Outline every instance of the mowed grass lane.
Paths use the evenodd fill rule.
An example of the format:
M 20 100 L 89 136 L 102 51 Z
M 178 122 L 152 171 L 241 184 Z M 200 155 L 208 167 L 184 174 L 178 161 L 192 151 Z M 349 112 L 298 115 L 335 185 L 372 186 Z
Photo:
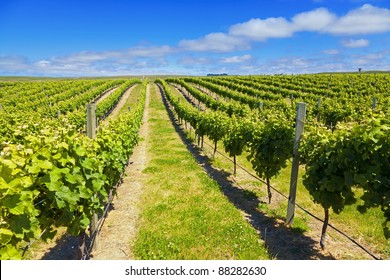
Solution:
M 180 138 L 170 120 L 159 91 L 154 84 L 151 88 L 150 119 L 150 137 L 142 141 L 148 141 L 150 161 L 148 166 L 144 171 L 149 177 L 144 190 L 144 194 L 139 203 L 141 214 L 137 239 L 133 245 L 133 252 L 138 259 L 270 259 L 268 254 L 259 235 L 244 218 L 238 209 L 234 207 L 222 193 L 218 184 L 208 176 L 204 170 L 197 163 Z

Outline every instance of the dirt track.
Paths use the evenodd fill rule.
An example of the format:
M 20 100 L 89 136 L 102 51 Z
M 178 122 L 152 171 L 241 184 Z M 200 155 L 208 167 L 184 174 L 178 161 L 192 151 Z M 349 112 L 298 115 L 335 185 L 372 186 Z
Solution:
M 145 138 L 148 139 L 149 127 L 148 121 L 149 117 L 149 111 L 148 107 L 150 95 L 150 87 L 148 84 L 145 108 L 142 125 L 139 132 L 139 136 L 141 140 L 138 146 L 136 146 L 130 160 L 131 164 L 126 168 L 123 182 L 119 187 L 117 191 L 117 196 L 114 198 L 111 211 L 109 211 L 100 233 L 97 249 L 92 254 L 91 259 L 115 260 L 126 259 L 133 259 L 134 257 L 130 249 L 131 242 L 135 239 L 137 228 L 137 223 L 139 212 L 137 205 L 138 200 L 142 192 L 142 188 L 146 179 L 146 175 L 142 171 L 146 168 L 148 160 L 148 151 Z M 122 108 L 119 103 L 117 108 Z M 126 100 L 125 95 L 122 99 Z

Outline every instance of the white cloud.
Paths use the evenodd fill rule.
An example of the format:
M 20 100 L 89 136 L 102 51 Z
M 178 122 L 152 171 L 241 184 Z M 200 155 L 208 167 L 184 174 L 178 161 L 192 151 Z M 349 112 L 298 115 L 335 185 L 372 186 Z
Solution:
M 222 57 L 216 53 L 227 53 L 237 51 L 249 50 L 255 42 L 262 42 L 274 38 L 288 38 L 299 32 L 311 32 L 339 36 L 343 36 L 340 40 L 341 45 L 346 48 L 360 48 L 369 46 L 370 42 L 365 39 L 355 39 L 366 34 L 378 34 L 390 31 L 390 9 L 377 7 L 366 4 L 358 8 L 350 11 L 343 15 L 337 15 L 325 8 L 320 8 L 296 14 L 290 18 L 279 17 L 259 18 L 253 18 L 245 22 L 233 24 L 229 27 L 227 32 L 210 33 L 197 39 L 181 40 L 177 45 L 167 46 L 140 45 L 122 50 L 100 51 L 85 51 L 62 56 L 44 58 L 31 62 L 26 57 L 0 55 L 0 70 L 1 74 L 71 75 L 122 75 L 143 72 L 140 74 L 153 73 L 166 73 L 178 66 L 196 72 L 209 72 L 248 73 L 252 72 L 277 73 L 290 71 L 296 73 L 331 71 L 342 71 L 354 69 L 359 65 L 365 69 L 386 69 L 390 63 L 388 56 L 383 53 L 378 53 L 351 57 L 346 54 L 348 50 L 326 49 L 319 54 L 321 58 L 311 59 L 304 57 L 286 57 L 258 64 L 255 54 L 236 55 L 236 53 L 226 54 Z M 204 52 L 203 56 L 199 58 L 199 52 Z
M 358 48 L 365 47 L 369 45 L 369 41 L 364 39 L 360 39 L 354 40 L 355 39 L 350 39 L 348 40 L 344 40 L 342 41 L 342 45 L 347 48 Z
M 46 67 L 51 65 L 51 62 L 47 60 L 41 60 L 37 62 L 34 64 L 38 67 Z
M 123 50 L 95 52 L 87 51 L 80 52 L 67 55 L 42 59 L 34 62 L 29 62 L 26 58 L 10 56 L 0 56 L 0 73 L 5 74 L 13 74 L 17 73 L 23 75 L 28 75 L 32 74 L 39 75 L 77 76 L 90 75 L 117 75 L 136 74 L 140 71 L 146 72 L 153 71 L 167 67 L 168 64 L 166 60 L 167 56 L 175 51 L 174 48 L 167 46 L 139 46 Z
M 390 9 L 375 7 L 369 4 L 366 4 L 361 7 L 357 9 L 353 10 L 349 12 L 344 16 L 337 19 L 327 30 L 328 33 L 339 35 L 346 35 L 369 34 L 382 33 L 390 31 Z
M 226 57 L 221 59 L 221 62 L 226 63 L 241 63 L 249 61 L 252 59 L 252 56 L 248 54 L 247 55 L 237 56 Z
M 235 36 L 244 37 L 256 41 L 263 41 L 270 38 L 283 38 L 292 36 L 293 32 L 293 29 L 290 22 L 289 22 L 284 18 L 280 17 L 278 18 L 256 19 L 252 19 L 246 22 L 237 24 L 230 27 L 229 34 Z
M 29 64 L 28 60 L 24 57 L 20 56 L 11 56 L 13 55 L 8 56 L 4 55 L 0 55 L 0 70 L 6 71 L 7 72 L 12 73 L 16 71 L 20 71 L 26 69 L 26 68 Z
M 247 41 L 239 38 L 222 33 L 211 33 L 199 39 L 189 40 L 183 40 L 179 42 L 179 47 L 186 51 L 202 51 L 223 52 L 228 52 L 232 51 L 239 50 L 249 49 L 249 45 Z
M 381 52 L 373 53 L 365 55 L 356 55 L 352 61 L 352 63 L 365 69 L 379 69 L 388 70 L 389 65 L 388 63 L 390 62 L 388 58 L 387 59 L 385 55 L 390 53 L 385 51 L 386 52 Z M 385 68 L 382 67 L 387 67 Z
M 214 62 L 214 59 L 207 58 L 205 57 L 200 57 L 187 56 L 180 58 L 178 61 L 179 64 L 184 65 L 206 65 L 210 64 Z
M 131 48 L 129 49 L 127 54 L 131 56 L 138 57 L 136 56 L 147 57 L 159 57 L 164 56 L 171 53 L 175 51 L 174 48 L 171 47 L 167 45 L 162 45 L 164 46 L 155 46 L 137 47 Z
M 296 31 L 323 31 L 334 22 L 337 18 L 335 14 L 330 13 L 326 8 L 320 8 L 315 10 L 298 14 L 293 17 L 291 22 L 292 28 Z
M 326 49 L 328 50 L 324 50 L 323 53 L 326 54 L 331 55 L 335 55 L 339 54 L 339 50 L 335 49 Z
M 390 9 L 375 7 L 369 4 L 366 4 L 361 7 L 350 11 L 345 15 L 339 17 L 325 8 L 321 8 L 297 14 L 289 20 L 283 17 L 272 17 L 263 19 L 257 18 L 253 18 L 245 22 L 232 25 L 229 29 L 229 31 L 225 36 L 231 36 L 254 41 L 265 41 L 271 38 L 285 38 L 293 36 L 297 32 L 313 32 L 328 33 L 334 35 L 346 35 L 369 34 L 381 33 L 390 31 Z

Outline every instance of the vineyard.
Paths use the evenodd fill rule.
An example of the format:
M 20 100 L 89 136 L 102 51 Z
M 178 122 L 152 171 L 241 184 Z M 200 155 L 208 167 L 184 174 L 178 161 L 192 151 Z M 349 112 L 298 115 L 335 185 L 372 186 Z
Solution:
M 199 182 L 189 181 L 188 185 L 208 185 L 210 189 L 192 187 L 176 197 L 172 194 L 181 189 L 173 187 L 191 175 L 179 170 L 171 176 L 163 165 L 172 162 L 169 168 L 192 166 L 186 155 L 181 158 L 167 145 L 161 155 L 144 170 L 150 180 L 162 176 L 154 191 L 145 195 L 143 205 L 147 205 L 133 248 L 134 258 L 149 259 L 217 258 L 221 259 L 295 258 L 274 248 L 271 239 L 272 232 L 267 232 L 268 224 L 246 219 L 238 209 L 245 211 L 255 201 L 250 213 L 254 217 L 266 217 L 274 222 L 281 221 L 279 227 L 296 238 L 311 230 L 310 215 L 320 219 L 320 234 L 314 237 L 322 249 L 326 251 L 330 227 L 339 229 L 368 253 L 360 251 L 361 258 L 390 258 L 390 76 L 386 74 L 318 74 L 312 75 L 239 76 L 167 78 L 153 81 L 134 79 L 73 80 L 26 82 L 0 82 L 0 188 L 1 196 L 0 259 L 22 259 L 34 239 L 52 240 L 59 228 L 65 228 L 67 233 L 85 241 L 87 231 L 96 217 L 106 217 L 105 208 L 117 191 L 131 156 L 139 141 L 138 133 L 146 105 L 147 88 L 153 87 L 159 94 L 152 95 L 151 99 L 172 117 L 160 126 L 167 129 L 172 123 L 186 135 L 186 141 L 193 141 L 192 147 L 205 155 L 210 170 L 226 173 L 227 180 L 234 183 L 245 201 L 238 202 L 229 196 L 233 190 L 228 190 L 204 168 L 197 171 L 203 177 Z M 96 103 L 96 118 L 98 125 L 95 138 L 87 135 L 87 118 L 86 105 Z M 296 202 L 291 194 L 290 185 L 293 180 L 297 185 L 296 201 L 299 208 L 287 224 L 286 209 Z M 156 125 L 157 150 L 162 144 L 164 131 L 159 131 Z M 117 107 L 128 91 L 133 101 Z M 304 106 L 305 112 L 302 119 L 297 118 L 297 108 Z M 179 181 L 164 183 L 165 177 L 179 176 Z M 152 107 L 154 120 L 165 118 Z M 210 240 L 208 232 L 227 238 Z M 295 163 L 299 178 L 290 178 Z M 153 197 L 160 200 L 158 207 L 147 201 Z M 181 204 L 192 205 L 190 209 L 180 210 Z M 171 225 L 165 223 L 174 219 L 184 219 Z M 303 136 L 297 136 L 298 126 L 302 126 Z M 242 175 L 244 171 L 252 176 L 250 180 Z M 120 112 L 112 115 L 115 106 Z M 213 247 L 220 251 L 213 255 Z M 197 250 L 206 253 L 197 256 Z M 185 196 L 188 200 L 179 202 Z

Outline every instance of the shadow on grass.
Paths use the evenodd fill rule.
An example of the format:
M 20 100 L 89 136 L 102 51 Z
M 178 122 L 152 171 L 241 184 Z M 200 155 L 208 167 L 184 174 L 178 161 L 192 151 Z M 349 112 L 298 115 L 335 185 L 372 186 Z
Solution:
M 231 174 L 227 172 L 217 169 L 211 165 L 210 160 L 207 156 L 201 154 L 201 150 L 187 139 L 184 131 L 178 123 L 170 108 L 163 91 L 159 85 L 158 87 L 165 106 L 167 110 L 172 123 L 181 139 L 196 160 L 208 174 L 213 179 L 219 184 L 222 192 L 236 207 L 244 212 L 250 224 L 256 229 L 260 236 L 264 241 L 270 257 L 283 260 L 298 260 L 321 259 L 333 259 L 329 256 L 324 254 L 318 246 L 318 241 L 304 235 L 299 231 L 287 227 L 282 219 L 267 216 L 267 214 L 258 209 L 259 203 L 264 203 L 253 193 L 235 186 L 233 182 L 228 179 Z

